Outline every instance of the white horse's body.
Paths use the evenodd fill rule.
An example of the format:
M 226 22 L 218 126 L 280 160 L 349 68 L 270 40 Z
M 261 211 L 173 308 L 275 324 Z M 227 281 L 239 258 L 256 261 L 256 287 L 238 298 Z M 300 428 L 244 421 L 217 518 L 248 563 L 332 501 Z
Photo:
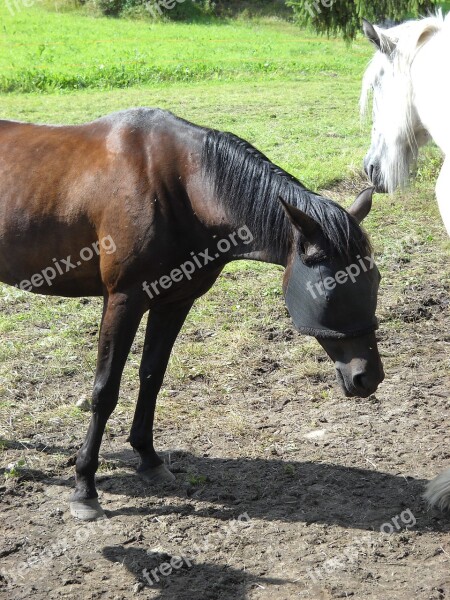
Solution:
M 379 49 L 364 75 L 361 108 L 365 108 L 369 91 L 373 90 L 374 99 L 372 144 L 366 156 L 365 163 L 366 171 L 378 190 L 392 192 L 398 187 L 406 183 L 417 157 L 419 147 L 432 138 L 442 151 L 445 158 L 436 186 L 437 199 L 445 227 L 450 234 L 450 64 L 450 15 L 445 18 L 440 14 L 417 21 L 410 21 L 389 29 L 383 30 L 366 22 L 364 27 L 366 35 Z
M 364 33 L 379 48 L 364 76 L 360 107 L 365 110 L 369 92 L 373 90 L 373 121 L 372 142 L 364 162 L 365 169 L 372 182 L 379 191 L 392 192 L 409 179 L 411 168 L 417 159 L 418 149 L 432 138 L 444 154 L 444 162 L 437 181 L 436 194 L 441 215 L 450 236 L 450 14 L 444 19 L 440 11 L 436 16 L 409 22 L 384 30 L 364 21 Z M 428 484 L 424 497 L 431 505 L 450 510 L 450 469 L 447 469 Z
M 411 66 L 411 71 L 415 101 L 418 115 L 424 127 L 443 152 L 445 159 L 436 186 L 436 194 L 441 214 L 447 231 L 450 236 L 450 67 L 447 61 L 450 61 L 450 18 L 447 17 L 439 32 L 430 38 L 428 42 L 422 46 Z

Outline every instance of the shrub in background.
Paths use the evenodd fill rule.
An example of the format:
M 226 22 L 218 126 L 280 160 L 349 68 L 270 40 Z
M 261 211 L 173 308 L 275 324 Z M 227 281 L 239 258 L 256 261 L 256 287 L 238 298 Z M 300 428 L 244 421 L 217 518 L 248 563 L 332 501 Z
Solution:
M 303 26 L 312 26 L 318 33 L 333 34 L 342 34 L 345 40 L 354 39 L 357 33 L 361 32 L 361 20 L 365 18 L 376 23 L 382 22 L 387 20 L 400 21 L 407 17 L 417 17 L 426 14 L 441 4 L 435 0 L 307 0 L 287 0 L 287 4 L 293 8 L 297 21 Z

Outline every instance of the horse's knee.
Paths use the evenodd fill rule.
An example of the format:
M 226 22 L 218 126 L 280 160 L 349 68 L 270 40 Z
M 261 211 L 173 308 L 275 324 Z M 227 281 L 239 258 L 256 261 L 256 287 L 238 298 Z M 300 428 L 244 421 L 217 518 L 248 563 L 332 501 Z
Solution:
M 141 366 L 139 370 L 139 378 L 140 384 L 141 386 L 146 385 L 150 384 L 149 383 L 152 379 L 153 374 L 153 370 L 151 367 L 147 366 Z
M 145 391 L 155 389 L 159 392 L 159 387 L 161 386 L 164 376 L 165 369 L 157 365 L 146 365 L 140 367 L 139 373 L 139 377 L 141 390 L 145 392 Z
M 114 410 L 117 404 L 118 398 L 118 387 L 110 384 L 101 382 L 96 382 L 92 394 L 92 413 L 99 415 L 99 416 L 108 418 Z

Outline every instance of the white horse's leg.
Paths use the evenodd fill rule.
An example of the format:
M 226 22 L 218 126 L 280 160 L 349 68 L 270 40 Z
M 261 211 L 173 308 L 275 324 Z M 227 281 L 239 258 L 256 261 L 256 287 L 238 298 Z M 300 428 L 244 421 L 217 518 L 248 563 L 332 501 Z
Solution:
M 450 509 L 450 468 L 440 474 L 427 485 L 424 497 L 430 505 L 435 506 L 443 510 Z M 445 160 L 436 185 L 436 194 L 441 215 L 445 226 L 450 237 L 450 155 Z
M 445 226 L 450 237 L 450 156 L 446 156 L 444 163 L 437 181 L 436 188 L 436 195 L 441 215 Z
M 430 505 L 435 506 L 443 510 L 446 509 L 450 509 L 450 469 L 448 469 L 440 474 L 427 485 L 424 497 Z

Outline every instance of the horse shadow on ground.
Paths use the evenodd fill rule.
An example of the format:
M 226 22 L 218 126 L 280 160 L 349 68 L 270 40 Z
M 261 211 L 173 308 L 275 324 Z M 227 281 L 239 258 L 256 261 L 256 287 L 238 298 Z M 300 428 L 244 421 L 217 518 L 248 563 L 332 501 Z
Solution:
M 50 455 L 56 454 L 61 455 L 71 455 L 75 453 L 79 446 L 72 445 L 66 446 L 51 445 L 43 442 L 21 442 L 0 438 L 0 445 L 3 449 L 20 450 L 20 451 L 29 450 L 35 451 Z
M 108 546 L 103 549 L 103 556 L 113 563 L 120 563 L 136 578 L 141 585 L 159 592 L 158 600 L 191 600 L 195 599 L 214 600 L 247 600 L 249 590 L 253 587 L 266 587 L 273 585 L 286 583 L 288 579 L 278 579 L 253 575 L 243 570 L 236 569 L 226 565 L 208 563 L 183 558 L 175 564 L 179 565 L 183 561 L 182 566 L 171 571 L 170 575 L 162 576 L 159 570 L 164 564 L 169 565 L 170 556 L 135 548 L 127 548 L 123 546 Z
M 246 458 L 231 459 L 199 457 L 187 452 L 175 452 L 170 455 L 170 467 L 177 479 L 175 483 L 152 486 L 134 474 L 119 473 L 98 477 L 98 489 L 109 494 L 139 499 L 132 507 L 124 506 L 108 511 L 109 516 L 124 514 L 159 515 L 175 513 L 188 515 L 194 512 L 197 516 L 211 517 L 226 521 L 246 512 L 253 519 L 290 522 L 322 523 L 356 529 L 379 531 L 381 526 L 397 515 L 409 510 L 415 517 L 414 531 L 450 531 L 450 518 L 440 511 L 428 509 L 422 497 L 426 481 L 365 469 L 322 463 Z M 109 460 L 116 459 L 130 467 L 137 463 L 132 450 L 107 454 Z M 169 502 L 157 505 L 139 500 L 151 496 L 166 498 Z M 185 503 L 170 504 L 169 498 L 187 499 Z M 201 507 L 194 508 L 192 499 L 201 501 Z
M 188 515 L 194 512 L 199 517 L 212 517 L 225 522 L 245 512 L 253 519 L 289 522 L 320 523 L 370 531 L 379 530 L 382 525 L 408 509 L 415 517 L 414 531 L 450 532 L 450 519 L 448 514 L 427 507 L 422 495 L 427 481 L 373 470 L 325 463 L 286 461 L 281 459 L 200 457 L 188 452 L 174 451 L 164 457 L 177 480 L 169 484 L 152 485 L 140 478 L 133 472 L 137 464 L 137 457 L 130 448 L 117 452 L 103 452 L 102 457 L 109 463 L 113 463 L 117 470 L 107 474 L 99 473 L 97 483 L 100 499 L 109 517 L 117 515 L 156 515 L 173 514 Z M 74 486 L 74 478 L 60 477 L 50 471 L 46 473 L 35 469 L 24 469 L 20 479 L 38 482 L 46 486 L 62 486 L 68 488 L 68 496 Z M 115 496 L 131 499 L 124 506 L 108 508 Z M 193 500 L 200 500 L 201 507 L 194 508 Z M 168 501 L 155 503 L 154 497 Z M 178 499 L 175 506 L 170 501 L 171 497 Z M 73 455 L 66 464 L 74 464 Z

